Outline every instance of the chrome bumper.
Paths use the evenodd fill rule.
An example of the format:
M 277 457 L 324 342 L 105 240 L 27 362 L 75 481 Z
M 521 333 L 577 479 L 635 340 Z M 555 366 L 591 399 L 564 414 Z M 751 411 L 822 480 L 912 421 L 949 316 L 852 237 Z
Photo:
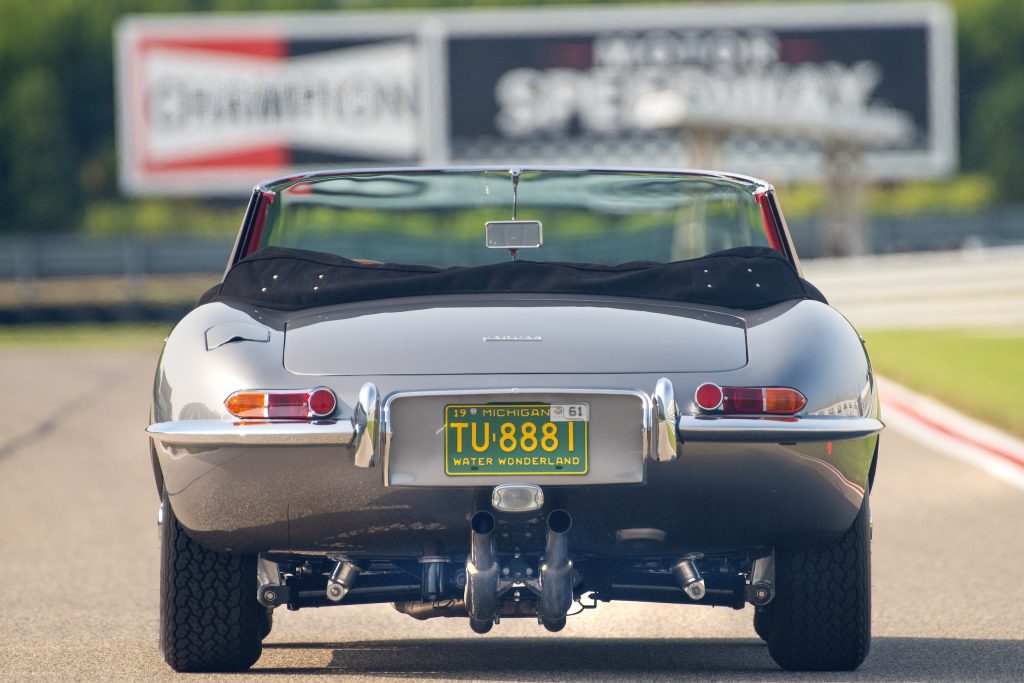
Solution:
M 678 418 L 677 433 L 681 442 L 799 443 L 843 440 L 862 438 L 878 433 L 885 427 L 880 420 L 865 417 L 815 416 L 784 418 L 732 417 L 683 415 Z
M 679 446 L 687 442 L 752 443 L 798 443 L 838 441 L 868 437 L 881 431 L 885 425 L 875 418 L 840 416 L 767 417 L 741 417 L 681 414 L 676 401 L 675 391 L 670 380 L 661 378 L 651 396 L 638 392 L 612 392 L 617 393 L 634 393 L 642 398 L 645 410 L 644 430 L 649 433 L 649 441 L 645 438 L 644 455 L 658 461 L 671 461 L 677 457 Z M 311 422 L 274 421 L 250 423 L 238 421 L 198 420 L 157 423 L 147 428 L 149 435 L 164 446 L 285 445 L 337 445 L 354 446 L 355 464 L 360 467 L 372 467 L 377 463 L 379 450 L 386 450 L 390 430 L 387 425 L 388 408 L 396 397 L 414 394 L 393 394 L 383 406 L 375 385 L 368 383 L 361 390 L 353 418 L 339 421 L 328 420 Z M 384 415 L 384 435 L 379 433 L 378 424 L 382 411 Z M 601 393 L 588 390 L 557 390 L 573 393 Z M 503 393 L 492 390 L 478 390 L 464 393 Z M 552 393 L 554 389 L 538 389 L 529 393 Z M 415 395 L 440 394 L 445 392 L 419 392 Z
M 234 445 L 350 445 L 358 432 L 351 421 L 283 422 L 246 423 L 235 421 L 207 420 L 192 420 L 158 423 L 149 426 L 146 431 L 155 440 L 166 446 L 186 446 L 209 445 L 215 446 Z

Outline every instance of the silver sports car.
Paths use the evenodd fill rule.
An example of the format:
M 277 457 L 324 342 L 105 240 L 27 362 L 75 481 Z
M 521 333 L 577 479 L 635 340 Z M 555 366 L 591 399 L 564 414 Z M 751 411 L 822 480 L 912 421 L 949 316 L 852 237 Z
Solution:
M 258 659 L 275 610 L 387 602 L 414 619 L 461 617 L 479 634 L 509 618 L 530 618 L 557 632 L 574 612 L 613 600 L 754 609 L 754 627 L 783 669 L 854 670 L 868 653 L 870 638 L 870 492 L 882 426 L 871 367 L 860 336 L 803 277 L 772 186 L 754 178 L 722 173 L 550 168 L 455 168 L 322 172 L 272 180 L 256 187 L 223 278 L 170 333 L 157 369 L 149 434 L 162 523 L 161 642 L 166 661 L 177 671 L 246 669 Z

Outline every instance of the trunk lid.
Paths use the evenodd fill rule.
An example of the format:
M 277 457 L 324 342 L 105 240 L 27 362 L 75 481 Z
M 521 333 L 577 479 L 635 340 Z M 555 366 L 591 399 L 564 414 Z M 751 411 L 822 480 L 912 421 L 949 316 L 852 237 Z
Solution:
M 289 372 L 304 375 L 377 375 L 655 373 L 727 371 L 743 367 L 747 361 L 745 320 L 736 316 L 679 304 L 625 304 L 616 300 L 495 299 L 453 301 L 448 297 L 433 302 L 360 304 L 293 316 L 286 325 L 284 364 Z

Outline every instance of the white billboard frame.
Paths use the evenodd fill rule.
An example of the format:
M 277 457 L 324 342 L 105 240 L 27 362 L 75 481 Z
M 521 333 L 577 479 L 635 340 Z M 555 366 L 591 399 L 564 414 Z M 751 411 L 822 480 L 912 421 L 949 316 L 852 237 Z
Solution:
M 955 171 L 958 155 L 954 21 L 948 6 L 933 2 L 810 5 L 790 4 L 583 7 L 434 11 L 305 13 L 301 14 L 247 13 L 224 15 L 150 15 L 125 17 L 116 28 L 117 138 L 121 186 L 128 195 L 236 195 L 247 191 L 258 177 L 240 178 L 229 173 L 197 173 L 188 171 L 161 176 L 148 173 L 136 164 L 143 131 L 137 118 L 143 93 L 138 93 L 136 47 L 146 36 L 243 37 L 249 33 L 269 33 L 290 38 L 340 38 L 356 40 L 414 39 L 420 72 L 415 79 L 419 95 L 419 158 L 412 161 L 427 166 L 450 165 L 447 40 L 471 37 L 585 36 L 604 31 L 648 31 L 655 27 L 678 31 L 688 27 L 713 29 L 761 28 L 769 30 L 901 27 L 927 27 L 927 41 L 929 141 L 925 152 L 870 153 L 865 159 L 867 176 L 876 179 L 900 179 L 943 176 Z M 266 168 L 266 176 L 284 175 L 310 166 Z M 363 166 L 387 165 L 379 159 L 367 159 Z M 493 159 L 499 163 L 524 160 Z

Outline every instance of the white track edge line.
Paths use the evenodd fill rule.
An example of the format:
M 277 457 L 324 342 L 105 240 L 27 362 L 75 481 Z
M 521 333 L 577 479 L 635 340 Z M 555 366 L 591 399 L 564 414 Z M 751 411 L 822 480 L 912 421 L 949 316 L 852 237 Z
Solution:
M 1024 492 L 1024 442 L 991 426 L 969 417 L 931 398 L 922 395 L 886 378 L 878 377 L 883 421 L 890 427 L 928 447 L 940 454 L 975 466 Z M 927 416 L 931 420 L 942 423 L 955 434 L 944 433 L 911 413 L 886 402 L 887 395 L 911 407 L 913 411 Z M 986 446 L 1006 452 L 1019 459 L 1020 464 L 1012 463 L 988 450 Z

